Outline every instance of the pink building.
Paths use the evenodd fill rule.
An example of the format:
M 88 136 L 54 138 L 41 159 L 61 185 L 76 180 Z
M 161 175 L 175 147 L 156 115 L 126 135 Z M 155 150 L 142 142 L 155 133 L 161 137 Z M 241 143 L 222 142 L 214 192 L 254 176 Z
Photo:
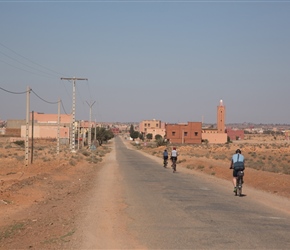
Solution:
M 152 134 L 153 138 L 158 134 L 164 137 L 166 133 L 165 128 L 165 123 L 164 123 L 159 120 L 154 119 L 152 120 L 144 120 L 139 123 L 139 132 L 143 133 L 145 136 L 145 138 L 147 134 Z
M 37 123 L 54 124 L 56 124 L 58 121 L 58 114 L 47 114 L 34 112 L 34 122 Z M 70 124 L 72 120 L 72 115 L 62 114 L 60 114 L 60 123 L 62 124 L 67 123 L 65 124 Z M 32 120 L 32 113 L 30 113 L 30 120 Z
M 230 139 L 233 140 L 243 140 L 244 138 L 244 130 L 236 129 L 227 128 L 226 133 L 227 131 L 227 137 L 228 135 Z
M 33 114 L 34 118 L 33 121 L 34 125 L 33 130 L 33 134 L 34 138 L 49 138 L 54 139 L 52 138 L 57 138 L 58 134 L 58 114 L 47 114 L 34 112 Z M 69 139 L 70 126 L 72 119 L 72 115 L 62 114 L 60 114 L 60 118 L 59 133 L 60 138 Z M 21 128 L 21 136 L 23 139 L 26 135 L 26 125 L 22 125 Z M 32 122 L 30 122 L 29 129 L 29 137 L 31 137 L 32 133 Z M 30 114 L 30 120 L 32 120 L 32 111 Z
M 186 124 L 166 124 L 166 137 L 171 143 L 186 144 L 201 144 L 202 140 L 202 123 L 200 122 L 189 122 Z

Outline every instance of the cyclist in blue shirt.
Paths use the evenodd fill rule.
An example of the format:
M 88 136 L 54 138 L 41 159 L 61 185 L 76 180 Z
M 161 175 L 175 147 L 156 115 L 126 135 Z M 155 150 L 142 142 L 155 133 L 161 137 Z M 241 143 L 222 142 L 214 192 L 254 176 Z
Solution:
M 244 157 L 241 153 L 241 150 L 239 149 L 237 149 L 235 154 L 232 157 L 231 162 L 230 169 L 233 169 L 233 180 L 232 180 L 234 187 L 234 192 L 236 192 L 236 186 L 238 170 L 235 170 L 234 167 L 234 163 L 239 162 L 237 161 L 242 162 L 244 162 Z
M 168 152 L 166 148 L 163 153 L 164 167 L 166 167 L 168 159 Z

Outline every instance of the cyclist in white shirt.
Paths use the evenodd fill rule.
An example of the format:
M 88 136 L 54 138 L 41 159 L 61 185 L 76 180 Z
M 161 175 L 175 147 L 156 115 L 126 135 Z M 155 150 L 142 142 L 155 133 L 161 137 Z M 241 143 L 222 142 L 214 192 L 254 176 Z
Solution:
M 171 152 L 171 161 L 174 157 L 175 160 L 177 160 L 178 153 L 175 146 L 174 148 L 173 146 L 173 150 Z

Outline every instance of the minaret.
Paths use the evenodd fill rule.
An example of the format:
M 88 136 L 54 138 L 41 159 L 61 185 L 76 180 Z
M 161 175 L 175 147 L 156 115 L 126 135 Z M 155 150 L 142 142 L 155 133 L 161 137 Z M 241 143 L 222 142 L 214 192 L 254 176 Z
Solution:
M 223 102 L 221 99 L 220 102 L 219 106 L 217 106 L 217 129 L 218 133 L 225 133 L 225 105 L 224 107 Z

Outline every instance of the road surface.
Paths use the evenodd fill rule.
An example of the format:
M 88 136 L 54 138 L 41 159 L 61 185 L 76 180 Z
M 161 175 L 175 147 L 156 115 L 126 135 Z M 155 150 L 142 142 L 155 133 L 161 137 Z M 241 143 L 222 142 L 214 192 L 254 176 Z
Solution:
M 105 164 L 100 171 L 93 190 L 88 195 L 78 222 L 77 242 L 74 246 L 85 249 L 235 249 L 290 249 L 290 216 L 289 211 L 264 205 L 268 202 L 261 202 L 262 196 L 246 193 L 244 197 L 234 197 L 230 185 L 224 185 L 224 181 L 213 181 L 213 177 L 205 177 L 201 178 L 199 174 L 189 174 L 177 168 L 177 172 L 173 174 L 171 168 L 163 168 L 161 160 L 157 161 L 141 152 L 126 147 L 121 138 L 115 137 L 113 145 L 113 150 L 107 158 Z M 288 206 L 290 200 L 285 200 Z

